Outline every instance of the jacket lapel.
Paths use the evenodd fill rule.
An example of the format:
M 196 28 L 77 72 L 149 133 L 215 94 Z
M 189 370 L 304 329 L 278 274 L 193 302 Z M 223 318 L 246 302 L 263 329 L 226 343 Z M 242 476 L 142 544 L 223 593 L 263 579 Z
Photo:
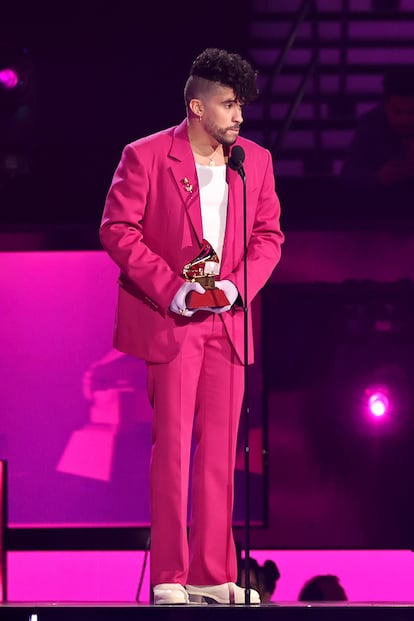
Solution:
M 171 159 L 171 171 L 174 178 L 176 187 L 185 206 L 194 232 L 201 247 L 203 236 L 202 222 L 198 181 L 194 159 L 190 144 L 188 137 L 186 119 L 174 130 L 173 139 L 169 155 Z

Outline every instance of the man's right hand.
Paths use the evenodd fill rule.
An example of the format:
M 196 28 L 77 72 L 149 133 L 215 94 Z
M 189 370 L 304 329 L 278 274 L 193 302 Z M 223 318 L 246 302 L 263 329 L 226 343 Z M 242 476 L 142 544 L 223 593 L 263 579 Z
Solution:
M 205 290 L 200 283 L 194 282 L 184 282 L 179 289 L 175 295 L 169 307 L 171 311 L 182 316 L 187 317 L 191 317 L 198 309 L 191 310 L 187 308 L 186 303 L 186 297 L 190 291 L 195 291 L 201 294 L 205 293 Z

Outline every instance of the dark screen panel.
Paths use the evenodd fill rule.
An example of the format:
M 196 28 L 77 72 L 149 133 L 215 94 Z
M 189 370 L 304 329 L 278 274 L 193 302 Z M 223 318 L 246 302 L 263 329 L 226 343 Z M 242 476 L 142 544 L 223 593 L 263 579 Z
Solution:
M 366 281 L 335 284 L 279 285 L 269 286 L 263 295 L 264 361 L 263 366 L 270 448 L 269 459 L 272 478 L 269 493 L 275 510 L 274 521 L 277 547 L 288 549 L 343 548 L 412 549 L 414 510 L 412 495 L 414 480 L 413 444 L 414 436 L 414 288 L 411 282 L 379 283 Z M 384 416 L 376 417 L 369 412 L 368 397 L 379 388 L 387 393 L 389 410 Z

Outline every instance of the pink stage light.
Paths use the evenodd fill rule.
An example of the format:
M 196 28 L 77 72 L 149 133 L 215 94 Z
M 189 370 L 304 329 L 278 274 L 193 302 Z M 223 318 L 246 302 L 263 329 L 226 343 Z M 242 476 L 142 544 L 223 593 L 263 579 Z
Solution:
M 371 414 L 376 417 L 381 417 L 389 413 L 390 407 L 390 403 L 388 395 L 388 391 L 384 388 L 378 388 L 374 390 L 372 389 L 367 391 L 369 395 L 368 398 L 368 409 Z
M 11 90 L 17 87 L 19 83 L 19 77 L 16 71 L 13 68 L 9 67 L 0 70 L 0 86 L 7 90 Z

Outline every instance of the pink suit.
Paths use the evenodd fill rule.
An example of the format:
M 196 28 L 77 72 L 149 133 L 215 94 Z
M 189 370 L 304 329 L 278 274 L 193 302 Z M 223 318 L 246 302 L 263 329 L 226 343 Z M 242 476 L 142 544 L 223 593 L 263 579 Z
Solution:
M 119 294 L 114 341 L 116 349 L 147 361 L 149 393 L 154 412 L 151 476 L 151 583 L 173 582 L 208 585 L 234 581 L 237 573 L 236 556 L 232 534 L 233 484 L 237 432 L 243 395 L 244 311 L 236 304 L 230 311 L 220 315 L 199 311 L 191 318 L 182 317 L 168 310 L 170 303 L 183 282 L 181 269 L 199 253 L 203 235 L 197 176 L 185 120 L 177 126 L 139 140 L 126 146 L 107 197 L 100 232 L 102 245 L 120 268 Z M 276 194 L 271 154 L 251 141 L 239 137 L 237 141 L 246 153 L 244 168 L 247 180 L 248 304 L 266 283 L 279 259 L 283 235 L 279 226 L 280 208 Z M 219 278 L 232 280 L 243 299 L 243 183 L 238 173 L 228 168 L 229 195 L 226 228 Z M 190 547 L 187 542 L 187 499 L 193 421 L 196 444 L 192 476 Z M 252 324 L 249 312 L 249 363 L 253 362 Z

